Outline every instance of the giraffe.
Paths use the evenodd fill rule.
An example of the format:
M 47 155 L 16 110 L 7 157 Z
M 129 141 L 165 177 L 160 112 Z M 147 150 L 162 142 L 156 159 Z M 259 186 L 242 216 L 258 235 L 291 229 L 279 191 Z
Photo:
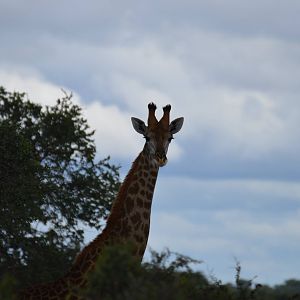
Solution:
M 85 287 L 87 276 L 93 269 L 98 258 L 104 247 L 110 245 L 131 243 L 132 247 L 132 253 L 138 260 L 142 260 L 148 240 L 150 224 L 150 219 L 152 200 L 159 168 L 166 165 L 168 148 L 174 134 L 180 131 L 183 124 L 184 118 L 178 118 L 170 122 L 170 116 L 171 105 L 166 105 L 163 109 L 163 115 L 159 122 L 155 116 L 156 106 L 154 103 L 148 103 L 148 126 L 140 119 L 134 117 L 130 118 L 134 129 L 145 138 L 145 144 L 142 150 L 133 163 L 131 168 L 120 188 L 113 205 L 105 227 L 101 233 L 89 244 L 78 255 L 70 269 L 63 277 L 54 282 L 35 286 L 22 291 L 19 298 L 22 300 L 64 300 L 68 295 L 69 299 L 78 299 L 74 290 L 79 287 Z

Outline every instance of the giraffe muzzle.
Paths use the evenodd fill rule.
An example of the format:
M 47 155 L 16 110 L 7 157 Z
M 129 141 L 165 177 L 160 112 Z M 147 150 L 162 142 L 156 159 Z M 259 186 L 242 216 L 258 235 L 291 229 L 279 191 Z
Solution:
M 161 167 L 166 165 L 167 161 L 168 161 L 165 153 L 156 152 L 155 156 L 159 166 Z

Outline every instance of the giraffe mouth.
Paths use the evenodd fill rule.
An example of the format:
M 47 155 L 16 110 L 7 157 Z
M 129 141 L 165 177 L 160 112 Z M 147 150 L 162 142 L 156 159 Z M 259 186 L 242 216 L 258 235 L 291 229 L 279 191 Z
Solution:
M 168 160 L 167 159 L 166 155 L 164 151 L 156 151 L 155 156 L 154 154 L 154 158 L 157 163 L 159 167 L 162 167 L 166 165 Z

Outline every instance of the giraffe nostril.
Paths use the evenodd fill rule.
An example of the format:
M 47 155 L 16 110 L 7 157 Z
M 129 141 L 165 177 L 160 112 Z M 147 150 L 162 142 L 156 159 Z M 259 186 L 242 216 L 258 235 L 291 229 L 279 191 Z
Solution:
M 165 153 L 160 152 L 156 152 L 156 154 L 155 154 L 157 158 L 161 159 L 165 159 L 166 157 Z

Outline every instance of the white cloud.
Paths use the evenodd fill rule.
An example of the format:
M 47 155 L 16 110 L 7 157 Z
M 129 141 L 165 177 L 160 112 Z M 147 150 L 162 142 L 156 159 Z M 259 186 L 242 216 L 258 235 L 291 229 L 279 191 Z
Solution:
M 128 112 L 122 112 L 115 106 L 105 106 L 99 101 L 86 105 L 80 98 L 78 94 L 75 93 L 72 101 L 84 108 L 84 114 L 87 118 L 92 129 L 96 129 L 95 139 L 98 151 L 102 156 L 111 155 L 121 158 L 130 156 L 133 152 L 137 152 L 137 145 L 136 138 L 132 129 Z M 29 72 L 10 72 L 0 71 L 0 80 L 7 90 L 12 91 L 26 92 L 30 100 L 45 105 L 55 105 L 57 99 L 62 97 L 64 92 L 60 89 L 69 90 L 63 87 L 59 87 L 47 81 L 36 74 Z
M 157 102 L 159 107 L 169 103 L 173 104 L 172 117 L 185 116 L 186 118 L 179 142 L 185 140 L 188 146 L 191 142 L 198 147 L 203 142 L 210 145 L 209 152 L 216 156 L 226 157 L 230 155 L 242 160 L 263 159 L 273 153 L 289 153 L 293 141 L 293 149 L 300 149 L 299 131 L 295 126 L 300 116 L 296 109 L 299 105 L 294 100 L 295 110 L 287 109 L 290 98 L 283 100 L 283 90 L 295 87 L 295 78 L 299 77 L 299 68 L 291 63 L 288 57 L 292 51 L 290 45 L 272 39 L 231 37 L 189 28 L 191 34 L 187 36 L 184 30 L 173 32 L 165 39 L 159 36 L 145 36 L 137 42 L 111 43 L 102 44 L 83 42 L 79 40 L 65 40 L 55 37 L 44 37 L 43 43 L 35 45 L 41 48 L 46 61 L 53 60 L 51 67 L 53 72 L 61 72 L 68 78 L 68 69 L 72 74 L 71 78 L 77 78 L 73 87 L 77 92 L 77 85 L 85 85 L 98 95 L 93 99 L 100 99 L 107 109 L 114 107 L 123 113 L 130 112 L 136 115 L 146 116 L 146 104 L 151 101 Z M 175 154 L 179 157 L 179 151 L 171 149 Z M 265 85 L 272 88 L 261 88 Z M 187 43 L 182 43 L 184 37 Z M 42 89 L 38 94 L 44 94 Z M 30 86 L 28 81 L 25 87 Z
M 138 139 L 142 140 L 138 134 L 136 134 L 131 125 L 130 116 L 129 112 L 123 112 L 116 106 L 105 106 L 100 103 L 102 102 L 94 102 L 88 105 L 87 105 L 85 110 L 88 121 L 91 127 L 96 129 L 95 136 L 98 152 L 102 155 L 110 155 L 114 157 L 125 158 L 131 157 L 131 160 L 141 149 Z
M 277 101 L 270 93 L 256 89 L 236 89 L 236 87 L 223 86 L 218 83 L 209 82 L 205 70 L 200 70 L 201 66 L 207 68 L 204 62 L 198 63 L 197 84 L 193 82 L 195 64 L 191 61 L 185 61 L 175 52 L 170 52 L 154 40 L 135 45 L 121 47 L 117 46 L 102 47 L 93 49 L 97 55 L 97 63 L 101 69 L 107 70 L 95 79 L 93 84 L 102 87 L 101 82 L 106 81 L 107 88 L 111 90 L 112 98 L 117 99 L 130 110 L 139 113 L 145 113 L 144 107 L 150 101 L 157 102 L 158 106 L 162 106 L 168 103 L 174 104 L 173 113 L 178 116 L 185 115 L 187 119 L 184 128 L 185 137 L 201 139 L 206 132 L 211 132 L 212 148 L 216 155 L 232 153 L 244 159 L 255 158 L 266 155 L 273 151 L 280 151 L 288 147 L 287 140 L 291 137 L 290 130 L 290 120 L 279 113 L 283 104 Z M 222 41 L 213 41 L 219 50 Z M 216 68 L 216 63 L 211 60 L 211 68 Z M 275 49 L 270 46 L 270 51 Z M 210 53 L 207 48 L 205 53 Z M 205 37 L 209 42 L 209 37 Z
M 233 220 L 231 213 L 223 212 L 223 218 L 219 218 L 212 212 L 210 220 L 206 218 L 200 219 L 204 216 L 199 212 L 199 219 L 197 223 L 191 222 L 185 217 L 180 216 L 179 213 L 155 212 L 152 213 L 152 220 L 149 243 L 149 247 L 159 251 L 167 247 L 174 251 L 188 255 L 199 260 L 203 260 L 205 264 L 200 269 L 207 273 L 206 268 L 213 269 L 216 277 L 224 281 L 234 281 L 234 270 L 229 270 L 229 266 L 233 268 L 235 264 L 234 258 L 240 261 L 248 277 L 259 276 L 259 282 L 263 282 L 276 283 L 292 276 L 299 277 L 300 273 L 296 271 L 291 272 L 291 268 L 295 263 L 282 254 L 280 258 L 274 248 L 287 253 L 292 249 L 295 251 L 300 251 L 299 244 L 299 236 L 300 224 L 298 220 L 299 214 L 292 217 L 292 220 L 282 219 L 278 222 L 275 220 L 267 222 L 257 220 L 254 215 L 245 214 L 242 210 Z M 249 219 L 246 222 L 244 218 Z M 272 274 L 269 273 L 272 268 Z
M 286 120 L 281 119 L 277 114 L 275 109 L 276 105 L 266 94 L 256 92 L 246 91 L 242 92 L 219 88 L 217 91 L 209 90 L 199 92 L 198 96 L 200 100 L 197 106 L 190 105 L 189 109 L 186 113 L 187 117 L 188 129 L 192 131 L 193 136 L 198 135 L 199 139 L 208 132 L 210 132 L 210 141 L 212 144 L 212 150 L 218 155 L 224 155 L 233 154 L 240 158 L 247 159 L 256 158 L 260 156 L 268 154 L 273 151 L 278 151 L 287 146 L 285 142 L 286 137 L 291 135 L 287 127 Z
M 206 271 L 204 267 L 213 268 L 216 276 L 225 281 L 233 280 L 234 270 L 229 270 L 229 266 L 234 267 L 234 257 L 241 261 L 243 269 L 247 272 L 245 276 L 259 276 L 259 282 L 269 282 L 274 283 L 282 281 L 290 276 L 300 277 L 300 273 L 294 267 L 294 260 L 283 254 L 292 251 L 300 251 L 299 245 L 300 215 L 299 205 L 300 201 L 300 182 L 272 181 L 244 180 L 199 180 L 180 177 L 160 177 L 158 181 L 158 186 L 154 198 L 149 243 L 149 247 L 160 250 L 167 246 L 172 250 L 189 255 L 205 262 L 202 270 Z M 270 266 L 272 266 L 272 274 L 270 274 Z
M 129 159 L 133 160 L 136 155 L 142 150 L 144 141 L 133 129 L 131 124 L 130 117 L 134 115 L 128 111 L 122 111 L 117 105 L 105 105 L 97 100 L 87 104 L 83 102 L 79 95 L 75 92 L 73 95 L 73 102 L 83 107 L 83 112 L 86 117 L 91 128 L 96 130 L 95 135 L 95 140 L 98 152 L 102 156 L 110 155 L 115 159 Z M 0 82 L 4 85 L 7 90 L 12 91 L 26 92 L 30 100 L 45 105 L 54 105 L 57 99 L 62 97 L 63 93 L 61 89 L 68 91 L 66 87 L 59 87 L 45 80 L 35 73 L 22 70 L 21 72 L 12 72 L 0 71 Z M 169 158 L 175 160 L 179 158 L 182 152 L 181 148 L 175 143 L 173 143 L 169 153 Z M 145 112 L 146 110 L 147 105 L 143 105 Z
M 214 70 L 214 75 L 219 72 L 219 64 L 216 60 L 216 53 L 209 48 L 223 49 L 221 44 L 225 42 L 225 36 L 211 40 L 209 34 L 202 36 L 203 40 L 195 42 L 205 44 L 205 50 L 199 54 L 195 51 L 182 45 L 180 50 L 187 55 L 192 51 L 195 61 L 183 59 L 181 55 L 175 51 L 171 51 L 156 40 L 144 40 L 139 44 L 119 46 L 93 47 L 94 54 L 89 57 L 97 56 L 96 63 L 99 70 L 106 70 L 93 78 L 93 85 L 103 88 L 102 82 L 106 82 L 106 87 L 114 100 L 119 104 L 125 105 L 128 109 L 137 113 L 146 113 L 144 108 L 149 101 L 157 102 L 159 107 L 169 103 L 173 104 L 173 114 L 177 116 L 186 115 L 184 131 L 186 139 L 200 139 L 209 131 L 211 146 L 216 155 L 226 155 L 232 153 L 242 159 L 249 159 L 266 156 L 273 152 L 287 151 L 289 147 L 289 142 L 292 138 L 291 131 L 293 120 L 299 116 L 293 116 L 289 113 L 282 116 L 286 103 L 281 102 L 271 92 L 262 90 L 259 86 L 239 88 L 225 81 L 231 72 L 235 78 L 234 82 L 240 79 L 244 69 L 252 68 L 251 72 L 247 71 L 247 81 L 251 75 L 256 80 L 255 69 L 251 66 L 256 63 L 254 59 L 245 66 L 245 62 L 250 56 L 247 49 L 257 47 L 259 59 L 263 59 L 266 51 L 262 50 L 267 42 L 247 41 L 246 45 L 239 45 L 244 42 L 238 39 L 234 41 L 235 52 L 240 50 L 244 56 L 233 71 L 231 66 L 236 60 L 234 52 L 221 51 L 221 56 L 226 56 L 228 60 L 222 61 L 224 81 L 217 79 L 212 80 L 210 68 Z M 273 56 L 273 60 L 282 60 L 276 49 L 277 44 L 268 43 L 268 54 Z M 281 77 L 273 70 L 271 75 L 276 86 Z M 265 80 L 271 74 L 263 72 L 258 72 L 261 80 Z M 208 59 L 210 66 L 205 59 L 207 55 L 212 55 Z M 263 68 L 267 70 L 271 69 L 269 65 Z
M 227 214 L 229 209 L 234 213 L 234 209 L 238 209 L 243 208 L 253 212 L 259 217 L 262 211 L 267 214 L 269 210 L 271 214 L 275 208 L 284 214 L 283 208 L 291 209 L 290 206 L 298 207 L 300 202 L 300 185 L 299 181 L 260 180 L 242 179 L 201 179 L 178 176 L 160 176 L 157 184 L 157 192 L 159 199 L 155 204 L 160 208 L 169 207 L 170 210 L 173 207 L 177 209 L 178 207 L 183 208 L 188 212 L 190 216 L 193 215 L 193 210 L 198 207 L 205 211 L 208 210 L 225 210 Z M 234 214 L 231 219 L 234 219 Z
M 43 79 L 41 75 L 31 70 L 22 70 L 14 71 L 0 70 L 0 82 L 8 91 L 25 92 L 30 100 L 39 103 L 43 105 L 54 105 L 57 99 L 62 97 L 63 95 L 61 88 Z
M 163 212 L 161 212 L 153 216 L 152 224 L 156 224 L 151 228 L 156 232 L 151 233 L 151 238 L 148 244 L 155 249 L 160 249 L 163 247 L 168 247 L 174 251 L 179 251 L 182 253 L 201 253 L 209 251 L 214 251 L 221 247 L 229 247 L 230 241 L 224 238 L 219 237 L 219 235 L 210 235 L 211 229 L 204 225 L 200 226 L 177 214 Z
M 300 227 L 300 223 L 299 219 L 300 215 L 300 209 L 293 212 L 292 216 L 282 216 L 275 220 L 271 220 L 266 217 L 266 220 L 257 220 L 257 217 L 253 214 L 243 212 L 236 210 L 233 211 L 227 211 L 217 212 L 215 216 L 223 225 L 224 230 L 241 237 L 244 236 L 250 237 L 255 239 L 265 241 L 268 239 L 270 243 L 274 243 L 277 244 L 280 240 L 280 243 L 287 243 L 285 242 L 298 244 L 300 241 L 299 233 Z

